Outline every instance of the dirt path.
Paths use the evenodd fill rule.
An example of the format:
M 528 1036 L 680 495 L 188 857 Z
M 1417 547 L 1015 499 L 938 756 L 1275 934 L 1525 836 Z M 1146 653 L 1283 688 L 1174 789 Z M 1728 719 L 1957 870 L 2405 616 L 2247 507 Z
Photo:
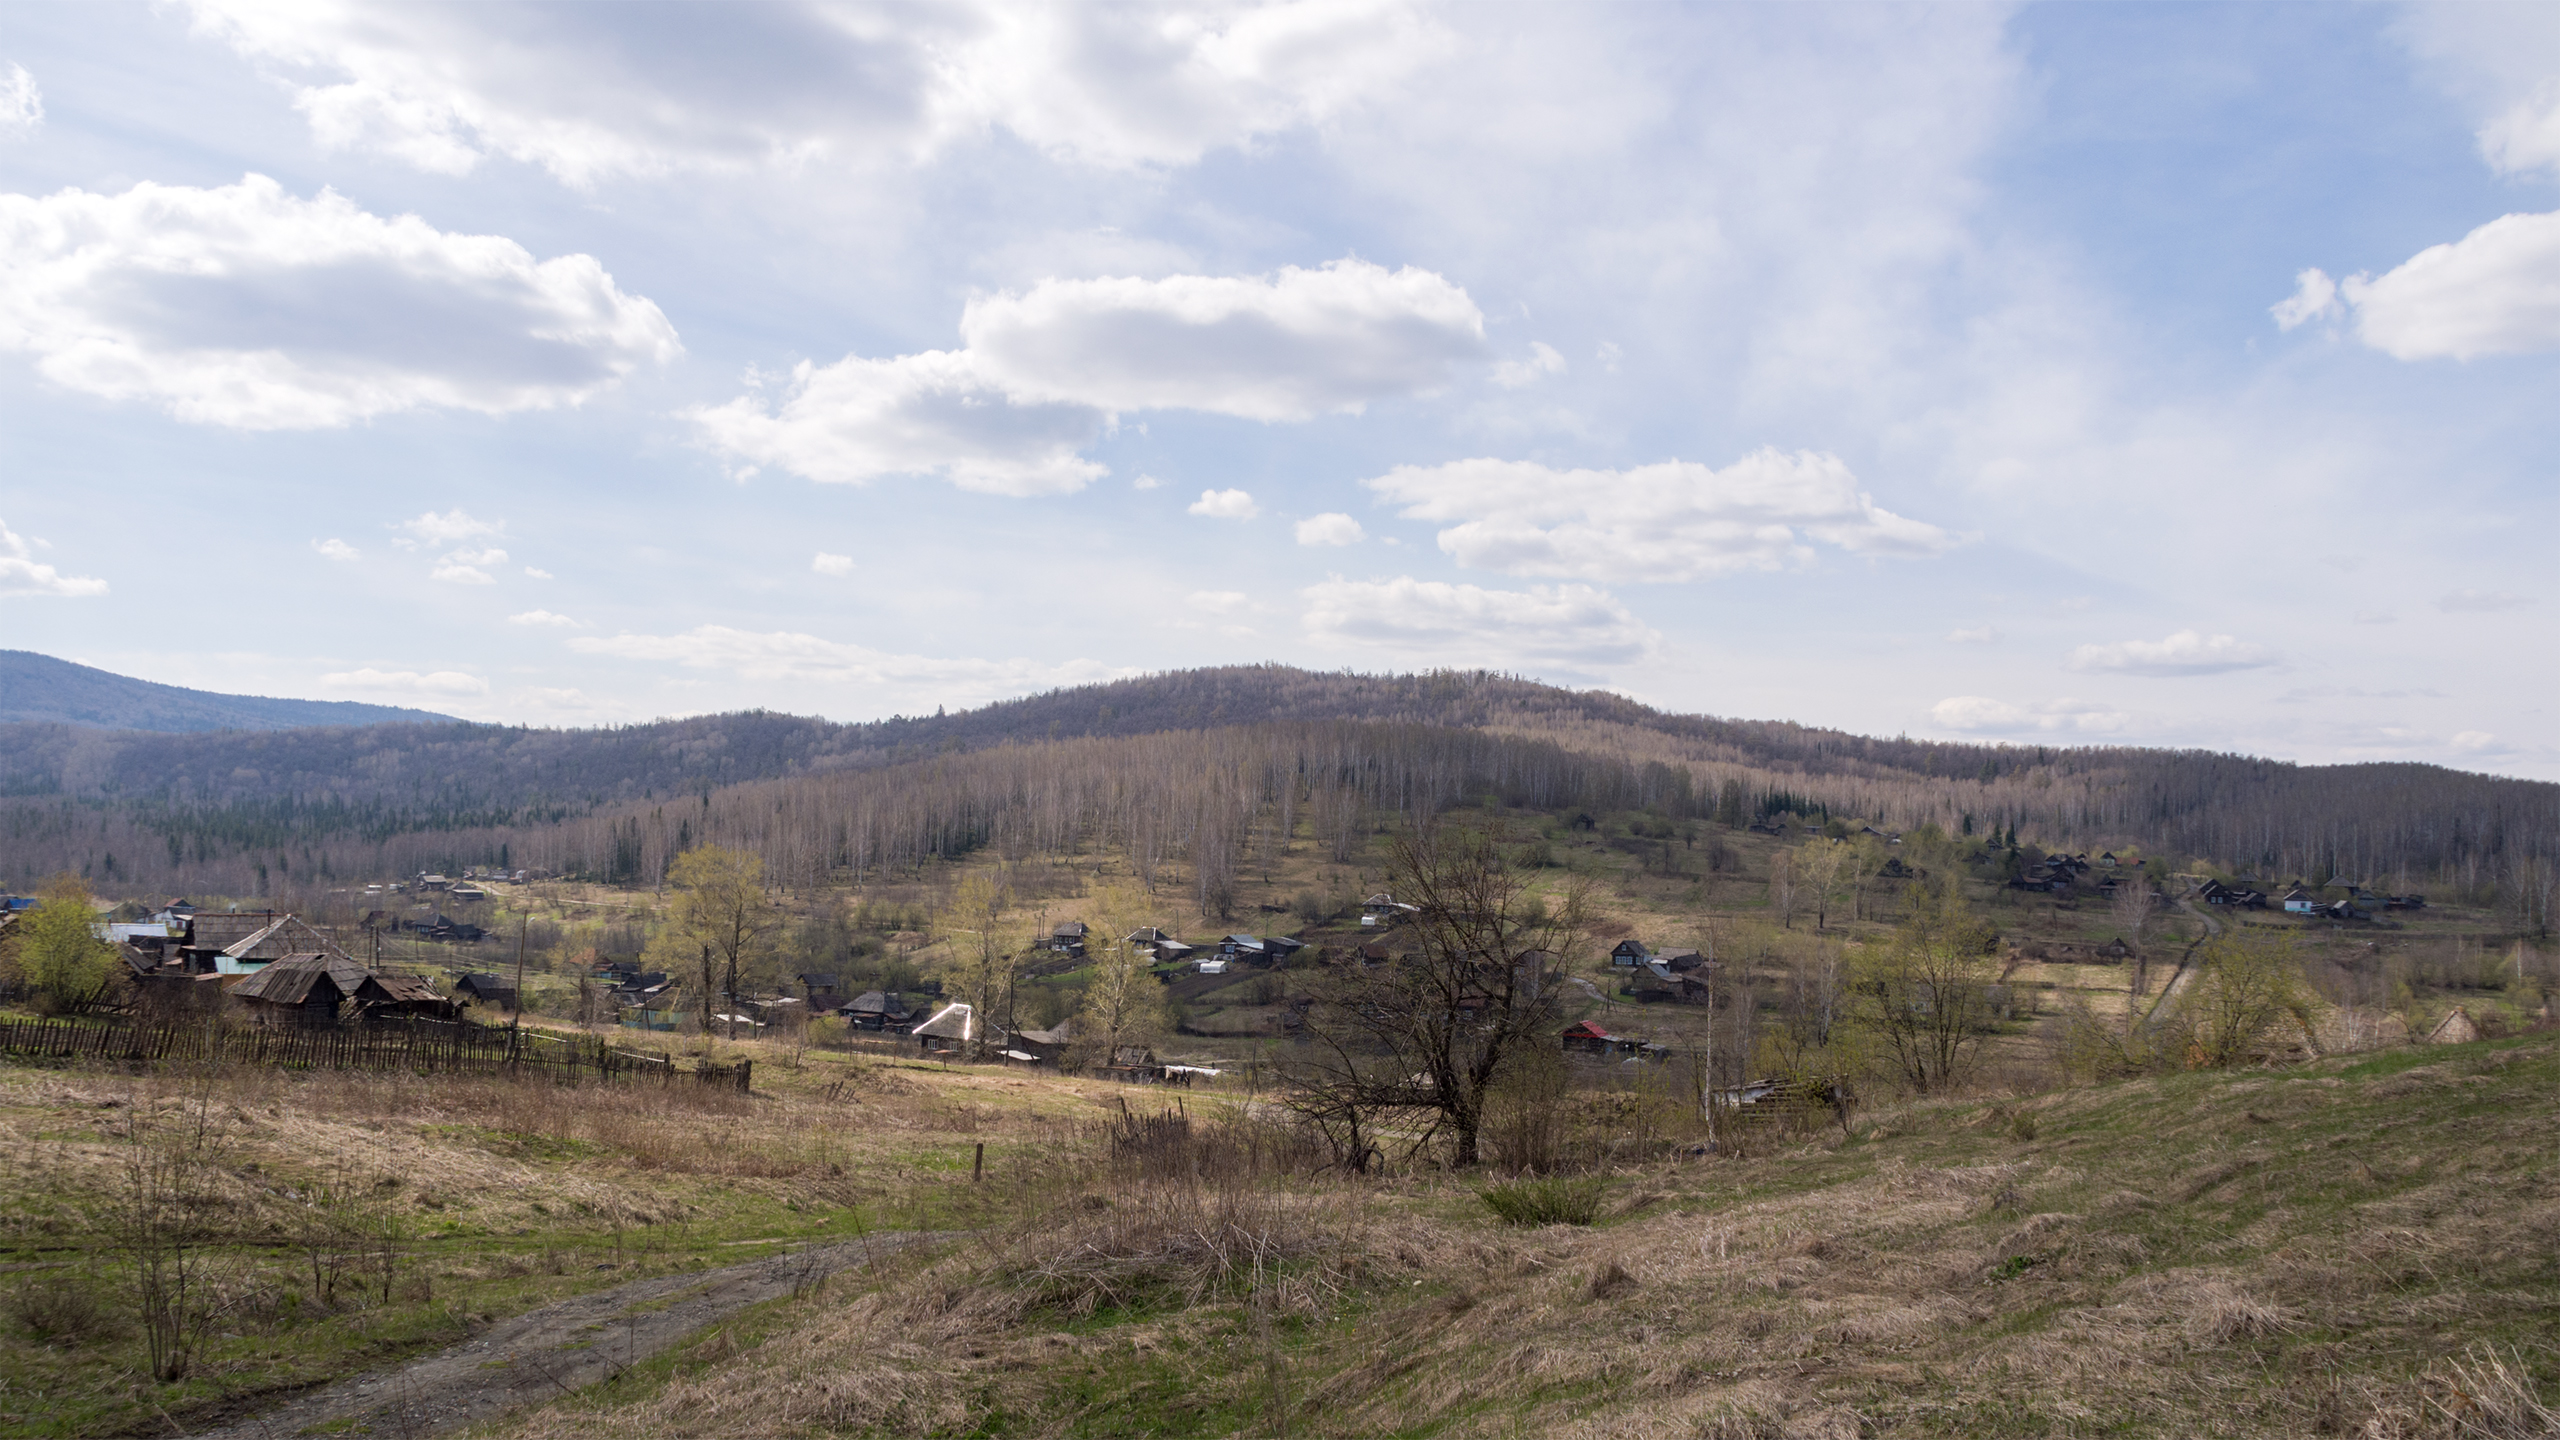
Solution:
M 2143 1017 L 2146 1024 L 2156 1019 L 2181 988 L 2197 972 L 2192 963 L 2196 951 L 2207 941 L 2219 935 L 2222 928 L 2220 921 L 2197 907 L 2182 894 L 2173 900 L 2177 908 L 2200 922 L 2204 933 L 2195 941 L 2186 946 L 2172 975 Z
M 199 1434 L 192 1440 L 281 1440 L 326 1425 L 334 1435 L 418 1437 L 445 1432 L 600 1382 L 753 1304 L 804 1292 L 835 1271 L 862 1266 L 939 1235 L 895 1231 L 723 1268 L 647 1279 L 573 1298 L 497 1323 L 473 1339 L 403 1365 L 320 1388 L 252 1418 Z

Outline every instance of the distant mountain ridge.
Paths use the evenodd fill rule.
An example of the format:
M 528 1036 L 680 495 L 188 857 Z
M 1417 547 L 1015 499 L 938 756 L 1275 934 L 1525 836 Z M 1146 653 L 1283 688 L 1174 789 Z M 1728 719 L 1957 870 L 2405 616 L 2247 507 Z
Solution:
M 2020 831 L 2044 845 L 2138 844 L 2270 873 L 2453 876 L 2474 888 L 2560 861 L 2560 786 L 2403 763 L 2311 767 L 2244 755 L 2122 747 L 2017 746 L 1872 737 L 1786 722 L 1665 713 L 1609 691 L 1573 691 L 1482 670 L 1370 675 L 1250 665 L 1170 672 L 1034 695 L 965 711 L 855 723 L 756 711 L 567 731 L 441 721 L 197 733 L 121 732 L 62 722 L 0 724 L 0 882 L 72 866 L 109 878 L 267 894 L 265 873 L 432 868 L 503 861 L 633 875 L 694 839 L 723 836 L 772 848 L 768 862 L 797 875 L 853 834 L 896 831 L 895 846 L 975 844 L 1056 785 L 1124 787 L 1220 754 L 1261 756 L 1249 787 L 1269 793 L 1394 784 L 1484 799 L 1529 773 L 1552 799 L 1554 773 L 1597 776 L 1583 805 L 1660 808 L 1672 815 L 1840 812 L 1893 825 Z M 1402 812 L 1412 794 L 1375 790 L 1359 803 Z M 1190 824 L 1191 800 L 1175 798 L 1164 822 Z
M 227 730 L 271 731 L 316 726 L 361 726 L 388 723 L 454 723 L 452 717 L 415 709 L 350 702 L 291 699 L 221 694 L 142 680 L 32 652 L 0 649 L 0 723 L 48 723 L 117 731 L 196 733 Z

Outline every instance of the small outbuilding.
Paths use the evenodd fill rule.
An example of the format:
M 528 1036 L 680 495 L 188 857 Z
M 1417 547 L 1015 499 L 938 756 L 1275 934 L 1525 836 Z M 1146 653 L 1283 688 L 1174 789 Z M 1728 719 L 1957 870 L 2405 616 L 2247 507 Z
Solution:
M 456 1000 L 511 1009 L 517 1008 L 518 996 L 515 987 L 503 977 L 490 972 L 473 972 L 464 975 L 455 985 L 454 996 Z
M 317 953 L 289 955 L 268 964 L 229 989 L 230 997 L 244 1008 L 253 1023 L 308 1028 L 327 1028 L 337 1025 L 341 1005 L 356 998 L 373 976 L 346 957 Z

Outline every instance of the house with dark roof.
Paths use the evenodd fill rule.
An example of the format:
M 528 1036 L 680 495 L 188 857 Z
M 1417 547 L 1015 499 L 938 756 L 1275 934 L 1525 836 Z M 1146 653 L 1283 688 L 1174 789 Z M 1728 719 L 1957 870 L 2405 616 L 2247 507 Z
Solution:
M 322 1029 L 337 1024 L 341 1005 L 354 999 L 372 977 L 364 968 L 342 955 L 307 953 L 286 956 L 270 962 L 229 989 L 230 998 L 244 1010 L 252 1023 Z
M 1624 968 L 1640 967 L 1652 953 L 1649 947 L 1639 940 L 1628 938 L 1617 943 L 1610 952 L 1612 965 Z
M 455 985 L 454 995 L 457 1000 L 509 1009 L 517 1008 L 517 993 L 513 984 L 502 976 L 487 972 L 472 972 L 464 975 Z
M 837 1012 L 858 1030 L 883 1031 L 893 1026 L 903 1027 L 913 1021 L 913 1013 L 903 996 L 874 989 L 864 993 L 839 1008 Z

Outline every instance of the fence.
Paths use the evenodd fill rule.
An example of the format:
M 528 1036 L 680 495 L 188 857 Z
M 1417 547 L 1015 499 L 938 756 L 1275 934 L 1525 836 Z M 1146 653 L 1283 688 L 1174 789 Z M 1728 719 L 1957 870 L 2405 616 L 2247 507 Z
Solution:
M 0 1056 L 40 1059 L 87 1058 L 134 1063 L 204 1062 L 272 1066 L 297 1069 L 488 1075 L 515 1078 L 547 1077 L 559 1083 L 630 1079 L 692 1082 L 745 1092 L 751 1087 L 752 1060 L 719 1065 L 705 1059 L 687 1070 L 671 1056 L 630 1051 L 601 1040 L 448 1022 L 421 1021 L 343 1030 L 282 1029 L 193 1020 L 127 1020 L 101 1024 L 60 1020 L 0 1021 Z

